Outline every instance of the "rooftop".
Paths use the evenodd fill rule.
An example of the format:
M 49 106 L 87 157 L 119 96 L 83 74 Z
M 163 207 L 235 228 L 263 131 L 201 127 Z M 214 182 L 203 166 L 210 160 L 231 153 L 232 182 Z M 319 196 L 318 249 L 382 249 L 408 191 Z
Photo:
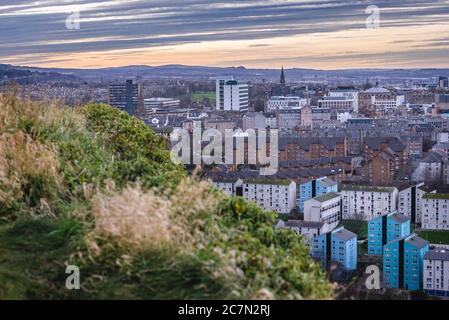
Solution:
M 342 189 L 344 191 L 355 191 L 374 192 L 392 192 L 397 188 L 391 187 L 369 186 L 357 185 L 344 185 Z
M 337 193 L 331 192 L 332 193 L 323 194 L 325 195 L 318 196 L 312 199 L 320 202 L 325 202 L 335 198 L 340 197 L 341 196 Z
M 358 236 L 354 233 L 344 228 L 340 228 L 338 229 L 333 231 L 332 234 L 342 240 L 347 241 L 357 237 Z
M 285 222 L 285 227 L 297 227 L 316 228 L 320 228 L 325 224 L 322 222 L 305 221 L 301 220 L 287 220 L 289 221 Z
M 436 199 L 445 200 L 449 200 L 449 194 L 443 193 L 426 193 L 423 197 L 423 199 Z
M 434 260 L 449 261 L 449 250 L 439 249 L 438 248 L 429 251 L 425 254 L 424 259 L 429 260 Z

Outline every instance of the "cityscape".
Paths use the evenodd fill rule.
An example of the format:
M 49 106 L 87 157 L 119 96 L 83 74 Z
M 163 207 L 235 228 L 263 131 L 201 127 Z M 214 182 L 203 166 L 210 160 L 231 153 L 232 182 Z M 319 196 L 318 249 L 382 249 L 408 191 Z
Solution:
M 167 9 L 139 1 L 128 4 L 100 4 L 96 1 L 74 1 L 70 7 L 48 1 L 48 5 L 0 4 L 0 13 L 13 25 L 25 15 L 46 30 L 53 24 L 34 19 L 45 16 L 45 11 L 72 12 L 62 26 L 69 31 L 61 47 L 54 32 L 42 36 L 43 45 L 30 43 L 21 47 L 0 30 L 5 49 L 0 58 L 0 200 L 0 299 L 122 299 L 231 300 L 235 299 L 352 300 L 448 300 L 449 294 L 449 50 L 447 22 L 449 7 L 448 1 L 405 1 L 402 10 L 399 1 L 363 1 L 355 6 L 347 1 L 317 1 L 323 8 L 308 1 L 248 1 L 240 5 L 228 0 L 228 6 L 208 1 L 187 1 L 184 18 L 198 19 L 198 26 L 188 20 L 182 32 Z M 64 270 L 40 285 L 29 280 L 16 286 L 30 289 L 12 292 L 17 280 L 2 275 L 4 269 L 32 270 L 18 261 L 45 259 L 42 265 L 64 265 Z M 64 288 L 49 294 L 68 266 L 81 273 L 80 294 Z M 137 28 L 145 13 L 167 23 L 167 30 L 147 36 Z M 129 33 L 111 23 L 106 34 L 96 23 L 103 10 L 129 23 Z M 361 18 L 360 28 L 343 19 L 336 30 L 327 30 L 326 10 L 338 17 L 348 12 L 348 19 Z M 25 257 L 37 249 L 25 243 L 42 243 L 53 255 L 18 259 L 11 253 L 23 247 Z M 148 269 L 180 264 L 182 280 L 166 273 L 147 275 Z M 314 32 L 303 29 L 307 22 L 294 24 L 292 9 L 306 22 L 306 14 L 317 14 Z M 232 18 L 236 29 L 229 31 L 226 21 L 216 18 L 222 29 L 207 25 L 217 14 Z M 304 40 L 305 48 L 294 57 L 285 42 Z M 417 39 L 401 25 L 420 13 L 420 23 L 412 24 Z M 174 248 L 176 263 L 160 253 L 167 247 Z M 410 40 L 421 50 L 419 55 L 405 46 Z M 441 39 L 430 38 L 435 28 L 441 28 Z M 137 17 L 136 25 L 130 23 L 126 14 Z M 255 10 L 253 25 L 246 10 Z M 239 15 L 249 19 L 243 23 L 233 19 Z M 27 238 L 37 229 L 40 238 Z M 372 37 L 371 46 L 359 39 Z M 335 61 L 325 52 L 334 49 Z M 265 30 L 255 37 L 250 30 Z M 340 35 L 341 45 L 330 37 Z M 114 6 L 128 11 L 119 15 Z M 103 37 L 98 43 L 88 37 Z M 312 39 L 300 39 L 302 32 Z M 30 36 L 18 35 L 23 42 Z M 310 284 L 302 281 L 310 275 Z

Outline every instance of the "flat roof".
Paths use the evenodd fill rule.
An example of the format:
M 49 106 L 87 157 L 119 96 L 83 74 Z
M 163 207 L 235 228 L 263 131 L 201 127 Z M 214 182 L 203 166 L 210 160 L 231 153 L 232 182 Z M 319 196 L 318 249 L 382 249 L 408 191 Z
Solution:
M 339 197 L 341 196 L 337 193 L 333 192 L 318 196 L 312 199 L 320 202 L 325 202 L 335 198 Z
M 357 185 L 344 185 L 342 188 L 343 191 L 356 191 L 375 192 L 392 192 L 397 188 L 391 187 L 369 186 Z

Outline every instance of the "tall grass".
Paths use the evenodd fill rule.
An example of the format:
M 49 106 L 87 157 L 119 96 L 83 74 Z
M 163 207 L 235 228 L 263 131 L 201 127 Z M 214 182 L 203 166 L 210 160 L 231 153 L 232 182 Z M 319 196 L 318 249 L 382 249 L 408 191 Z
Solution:
M 80 109 L 67 109 L 53 102 L 36 103 L 11 96 L 0 96 L 0 298 L 132 298 L 147 299 L 166 298 L 195 299 L 242 298 L 315 299 L 332 297 L 333 290 L 318 266 L 309 257 L 308 250 L 294 234 L 288 231 L 275 231 L 273 227 L 275 216 L 239 198 L 226 197 L 209 183 L 186 175 L 182 167 L 171 163 L 165 139 L 157 136 L 141 122 L 120 111 L 105 105 L 92 104 Z M 82 290 L 74 292 L 65 289 L 65 267 L 69 263 L 82 267 Z

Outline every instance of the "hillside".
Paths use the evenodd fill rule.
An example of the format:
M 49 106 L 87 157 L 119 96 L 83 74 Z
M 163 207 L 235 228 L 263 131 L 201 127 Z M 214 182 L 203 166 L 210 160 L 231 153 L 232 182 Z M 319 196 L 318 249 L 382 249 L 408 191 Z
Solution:
M 323 272 L 309 257 L 308 250 L 293 233 L 285 230 L 275 231 L 272 226 L 276 216 L 238 198 L 226 197 L 208 183 L 187 175 L 183 168 L 172 164 L 165 142 L 142 123 L 124 113 L 105 105 L 91 105 L 75 110 L 48 103 L 36 103 L 9 96 L 0 96 L 0 299 L 237 299 L 260 298 L 291 299 L 328 299 L 333 297 L 333 286 L 328 283 Z M 66 265 L 77 265 L 81 272 L 81 290 L 66 290 Z

